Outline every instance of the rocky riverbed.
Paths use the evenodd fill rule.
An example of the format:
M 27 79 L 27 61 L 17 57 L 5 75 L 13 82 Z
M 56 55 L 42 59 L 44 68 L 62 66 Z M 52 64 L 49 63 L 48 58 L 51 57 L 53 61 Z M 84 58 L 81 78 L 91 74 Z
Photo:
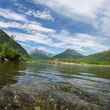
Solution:
M 66 83 L 57 84 L 53 85 L 44 83 L 39 83 L 41 84 L 36 85 L 36 87 L 29 86 L 27 87 L 19 85 L 14 85 L 7 87 L 2 88 L 0 91 L 0 110 L 109 110 L 109 100 L 107 103 L 107 100 L 103 100 L 102 101 L 103 97 L 98 97 L 98 95 L 94 94 L 92 94 L 82 91 L 79 89 L 70 84 Z
M 110 79 L 109 81 L 110 75 L 110 68 L 108 67 L 84 67 L 76 65 L 77 66 L 70 66 L 64 65 L 60 66 L 50 65 L 38 65 L 34 64 L 28 65 L 12 63 L 2 63 L 0 66 L 0 110 L 109 110 L 110 106 Z

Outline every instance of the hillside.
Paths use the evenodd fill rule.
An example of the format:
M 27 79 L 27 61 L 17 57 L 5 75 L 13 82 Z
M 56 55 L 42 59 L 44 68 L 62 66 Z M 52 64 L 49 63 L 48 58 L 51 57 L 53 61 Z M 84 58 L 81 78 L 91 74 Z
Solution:
M 35 59 L 47 59 L 51 56 L 46 52 L 38 49 L 34 49 L 31 53 L 32 58 Z
M 99 53 L 94 54 L 86 56 L 84 56 L 76 51 L 74 50 L 68 49 L 63 52 L 53 57 L 55 59 L 56 58 L 60 60 L 69 62 L 78 63 L 83 63 L 92 64 L 96 64 L 109 65 L 110 63 L 110 50 L 101 52 Z
M 96 64 L 110 64 L 110 50 L 106 51 L 98 53 L 91 55 L 85 57 L 80 60 L 82 62 Z
M 14 40 L 13 37 L 8 36 L 4 31 L 0 30 L 0 62 L 9 62 L 7 61 L 11 62 L 9 61 L 14 62 L 12 61 L 16 62 L 20 61 L 24 61 L 25 58 L 29 57 L 28 53 L 25 51 L 25 49 Z
M 20 45 L 8 35 L 2 30 L 0 28 L 0 45 L 6 44 L 10 47 L 8 48 L 12 48 L 17 51 L 21 54 L 25 56 L 29 56 L 28 55 L 26 51 L 23 47 L 20 46 L 22 45 Z
M 63 59 L 78 59 L 83 57 L 83 55 L 79 53 L 75 50 L 68 49 L 63 52 L 55 56 L 54 57 L 54 58 Z

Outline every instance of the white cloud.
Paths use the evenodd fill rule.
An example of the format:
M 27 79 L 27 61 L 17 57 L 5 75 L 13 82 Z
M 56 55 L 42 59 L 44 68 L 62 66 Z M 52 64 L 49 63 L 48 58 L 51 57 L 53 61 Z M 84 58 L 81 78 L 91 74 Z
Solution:
M 28 21 L 24 23 L 10 22 L 6 22 L 0 21 L 0 26 L 4 28 L 8 28 L 10 27 L 22 29 L 27 31 L 31 33 L 31 34 L 16 33 L 12 33 L 8 32 L 9 34 L 13 34 L 16 35 L 16 40 L 27 42 L 27 41 L 31 41 L 37 43 L 35 44 L 39 43 L 43 45 L 46 45 L 53 48 L 60 49 L 66 49 L 68 48 L 75 49 L 85 54 L 88 54 L 96 52 L 101 51 L 108 49 L 108 47 L 104 44 L 105 42 L 103 37 L 102 36 L 98 38 L 97 36 L 90 35 L 86 33 L 78 33 L 73 34 L 65 30 L 62 31 L 58 33 L 53 29 L 45 27 L 41 24 L 37 22 L 30 21 L 25 17 L 28 16 L 32 16 L 43 19 L 47 20 L 51 20 L 53 21 L 54 19 L 49 11 L 45 10 L 43 11 L 39 11 L 31 10 L 24 14 L 26 15 L 19 14 L 9 10 L 3 9 L 0 8 L 0 16 L 13 20 Z M 89 20 L 93 25 L 97 27 L 97 30 L 104 34 L 109 35 L 110 33 L 109 28 L 110 30 L 110 11 L 109 4 L 110 2 L 106 2 L 110 0 L 32 0 L 36 3 L 40 3 L 48 6 L 55 11 L 66 16 L 70 17 L 70 18 L 82 21 L 88 22 L 88 18 Z M 48 48 L 40 47 L 41 48 L 45 50 Z M 52 39 L 57 39 L 55 40 L 59 42 L 56 42 Z M 98 16 L 101 14 L 101 17 Z M 91 52 L 88 50 L 92 50 Z M 105 6 L 106 3 L 106 8 Z
M 25 15 L 33 17 L 33 16 L 37 18 L 39 18 L 45 20 L 54 21 L 54 18 L 49 10 L 47 9 L 46 8 L 41 11 L 37 9 L 32 9 L 31 7 L 31 9 L 27 7 L 23 4 L 16 2 L 18 1 L 13 1 L 15 6 L 16 6 L 17 9 L 18 7 L 19 12 L 26 14 Z
M 110 36 L 110 4 L 109 6 L 110 2 L 110 1 L 107 1 L 103 6 L 101 12 L 100 10 L 100 15 L 101 15 L 98 20 L 97 23 L 98 23 L 97 26 L 98 30 L 100 31 L 105 35 Z
M 95 19 L 97 17 L 96 14 L 99 9 L 100 8 L 101 8 L 103 4 L 106 0 L 32 0 L 36 3 L 40 3 L 48 6 L 53 9 L 53 10 L 58 12 L 59 13 L 63 14 L 63 15 L 73 18 L 74 20 L 76 16 L 77 19 L 79 15 L 79 17 L 83 16 L 81 17 L 86 17 L 91 19 Z M 83 18 L 79 18 L 80 20 Z
M 63 14 L 63 15 L 73 19 L 74 20 L 80 21 L 84 23 L 87 23 L 93 26 L 94 26 L 94 27 L 100 34 L 104 33 L 104 35 L 108 35 L 109 37 L 110 33 L 110 30 L 109 32 L 110 26 L 110 0 L 33 0 L 33 2 L 37 4 L 40 3 L 44 5 L 46 5 L 58 13 Z
M 37 10 L 38 11 L 32 10 L 30 10 L 26 12 L 27 15 L 34 16 L 34 17 L 46 20 L 49 20 L 54 21 L 54 19 L 50 12 L 51 11 L 45 10 L 41 11 Z
M 83 49 L 87 48 L 90 49 L 97 49 L 95 50 L 99 51 L 101 50 L 99 49 L 104 50 L 107 48 L 103 45 L 104 44 L 100 42 L 99 39 L 98 40 L 96 36 L 95 36 L 84 34 L 79 34 L 79 33 L 74 36 L 76 37 L 72 37 L 64 39 L 66 42 L 67 47 L 71 47 L 72 48 L 73 46 L 73 49 L 75 45 L 77 48 L 78 49 L 82 49 L 84 51 Z
M 21 24 L 16 22 L 10 22 L 0 21 L 0 27 L 3 28 L 17 28 L 21 29 Z
M 26 16 L 25 16 L 21 14 L 19 14 L 13 11 L 8 9 L 4 9 L 0 8 L 0 16 L 1 16 L 7 19 L 21 21 L 25 21 L 26 22 L 27 21 Z
M 102 41 L 106 38 L 102 38 L 95 36 L 94 36 L 87 34 L 80 33 L 72 34 L 69 32 L 65 30 L 60 31 L 62 32 L 56 33 L 55 30 L 44 27 L 39 23 L 36 22 L 28 23 L 21 24 L 16 22 L 6 22 L 0 21 L 0 26 L 7 29 L 7 28 L 11 27 L 15 28 L 24 29 L 33 33 L 29 34 L 26 34 L 14 32 L 7 32 L 11 35 L 15 35 L 16 36 L 16 40 L 22 41 L 26 42 L 31 41 L 36 43 L 36 47 L 38 43 L 43 44 L 41 45 L 46 45 L 52 48 L 61 49 L 66 49 L 68 48 L 75 49 L 85 54 L 89 54 L 102 51 L 108 49 L 108 47 L 104 45 L 104 42 L 106 41 Z M 54 42 L 53 38 L 57 40 L 59 42 Z M 88 53 L 89 50 L 94 50 L 92 51 Z M 42 48 L 44 48 L 43 46 Z M 30 48 L 29 50 L 31 50 Z
M 37 33 L 35 32 L 40 32 L 51 33 L 56 32 L 52 29 L 44 27 L 40 24 L 35 22 L 33 22 L 29 24 L 25 24 L 24 27 L 28 29 L 30 29 L 34 32 Z
M 102 50 L 106 50 L 109 48 L 103 43 L 105 42 L 103 37 L 102 39 L 101 39 L 96 36 L 91 35 L 87 34 L 80 33 L 72 34 L 66 31 L 62 31 L 62 32 L 58 34 L 54 34 L 51 36 L 55 38 L 60 41 L 57 43 L 53 43 L 53 44 L 52 46 L 57 48 L 68 49 L 68 48 L 75 49 L 79 51 L 84 54 L 91 54 L 97 52 L 104 51 Z M 94 50 L 90 52 L 89 50 Z
M 27 34 L 21 33 L 11 32 L 7 31 L 8 34 L 11 35 L 15 35 L 15 39 L 19 41 L 24 41 L 24 42 L 28 41 L 32 41 L 33 42 L 42 44 L 47 45 L 51 45 L 53 43 L 51 39 L 50 38 L 49 39 L 47 35 L 39 33 L 33 34 L 29 35 L 31 34 Z
M 31 41 L 35 43 L 36 43 L 36 48 L 38 43 L 39 44 L 45 45 L 52 48 L 61 49 L 69 49 L 67 48 L 75 49 L 84 54 L 91 54 L 93 53 L 102 51 L 108 49 L 108 47 L 103 44 L 103 39 L 98 39 L 97 36 L 93 36 L 91 35 L 78 33 L 74 34 L 69 33 L 69 32 L 64 30 L 59 33 L 56 33 L 54 30 L 49 33 L 48 34 L 48 35 L 44 33 L 41 33 L 41 31 L 33 32 L 30 36 L 30 34 L 17 33 L 7 32 L 11 35 L 15 35 L 16 36 L 16 40 L 27 42 Z M 58 42 L 54 42 L 53 38 L 57 40 L 58 40 Z M 48 49 L 41 46 L 40 48 L 47 49 L 48 51 Z M 34 26 L 31 26 L 33 27 L 31 27 L 29 28 L 34 29 Z M 92 50 L 91 52 L 88 50 Z M 29 47 L 31 48 L 33 47 Z M 30 50 L 32 49 L 28 49 Z
M 94 36 L 86 34 L 77 33 L 73 35 L 68 32 L 64 31 L 60 33 L 51 33 L 50 36 L 51 34 L 50 38 L 47 34 L 43 33 L 34 33 L 30 35 L 21 33 L 12 33 L 8 32 L 11 36 L 12 34 L 16 36 L 16 40 L 27 42 L 31 41 L 37 44 L 39 44 L 39 43 L 55 49 L 67 49 L 69 48 L 77 50 L 82 53 L 88 55 L 86 54 L 91 54 L 93 53 L 102 51 L 108 49 L 108 47 L 103 44 L 103 38 L 102 40 L 97 38 L 97 36 Z M 60 41 L 58 42 L 53 42 L 55 41 L 51 39 L 54 38 L 58 40 Z M 48 49 L 43 47 L 45 46 L 42 46 L 39 48 Z M 91 52 L 88 50 L 92 50 Z M 37 45 L 36 46 L 37 48 Z
M 26 30 L 33 33 L 39 33 L 37 32 L 46 33 L 52 33 L 56 32 L 52 29 L 44 27 L 39 23 L 38 22 L 24 23 L 19 23 L 12 21 L 14 22 L 9 21 L 11 22 L 6 22 L 0 21 L 0 27 L 3 28 L 16 28 Z

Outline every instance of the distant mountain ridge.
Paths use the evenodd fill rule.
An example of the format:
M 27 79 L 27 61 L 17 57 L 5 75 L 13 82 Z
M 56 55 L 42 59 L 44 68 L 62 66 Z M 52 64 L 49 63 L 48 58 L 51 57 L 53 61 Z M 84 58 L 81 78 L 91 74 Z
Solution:
M 63 52 L 59 54 L 54 56 L 53 58 L 63 59 L 67 58 L 67 59 L 71 58 L 75 59 L 85 57 L 83 55 L 79 53 L 75 50 L 69 49 L 68 49 Z
M 97 53 L 91 55 L 85 56 L 79 53 L 75 50 L 68 49 L 63 52 L 53 57 L 53 59 L 55 59 L 64 60 L 68 62 L 79 63 L 95 64 L 110 64 L 110 50 L 105 51 Z
M 2 30 L 0 28 L 0 43 L 1 45 L 7 43 L 8 44 L 10 48 L 16 49 L 19 53 L 23 55 L 28 56 L 28 54 L 24 48 L 14 40 L 6 33 Z
M 35 48 L 37 49 L 34 49 L 31 53 L 32 58 L 35 59 L 48 59 L 52 56 L 50 54 L 42 50 Z

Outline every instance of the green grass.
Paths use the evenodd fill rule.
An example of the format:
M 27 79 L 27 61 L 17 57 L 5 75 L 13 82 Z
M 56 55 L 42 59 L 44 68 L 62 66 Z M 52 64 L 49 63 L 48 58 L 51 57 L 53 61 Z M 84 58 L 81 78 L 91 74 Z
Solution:
M 27 58 L 26 61 L 26 63 L 31 64 L 47 64 L 48 62 L 48 60 L 44 59 L 37 59 Z

